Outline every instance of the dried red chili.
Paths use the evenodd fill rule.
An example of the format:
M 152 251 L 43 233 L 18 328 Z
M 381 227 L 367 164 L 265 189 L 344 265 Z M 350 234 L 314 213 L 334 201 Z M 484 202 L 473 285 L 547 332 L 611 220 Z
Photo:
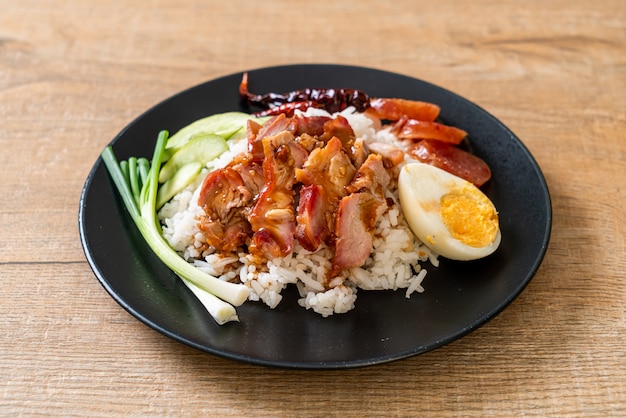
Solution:
M 354 106 L 357 112 L 362 112 L 368 109 L 370 105 L 370 99 L 367 94 L 359 90 L 342 88 L 338 89 L 332 88 L 307 88 L 284 93 L 276 93 L 272 92 L 264 94 L 253 94 L 249 92 L 248 85 L 248 73 L 244 73 L 239 88 L 240 96 L 249 104 L 268 109 L 264 112 L 259 112 L 259 114 L 270 115 L 293 112 L 296 109 L 304 110 L 309 107 L 321 108 L 331 113 L 339 112 L 350 106 Z

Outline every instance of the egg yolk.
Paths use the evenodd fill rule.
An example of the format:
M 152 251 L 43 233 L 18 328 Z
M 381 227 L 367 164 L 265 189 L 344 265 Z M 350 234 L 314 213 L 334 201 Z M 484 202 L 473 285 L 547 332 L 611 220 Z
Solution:
M 495 239 L 499 228 L 498 215 L 491 201 L 484 195 L 471 188 L 464 188 L 460 189 L 454 189 L 440 198 L 440 214 L 444 224 L 449 231 L 452 237 L 471 247 L 480 248 L 491 244 Z

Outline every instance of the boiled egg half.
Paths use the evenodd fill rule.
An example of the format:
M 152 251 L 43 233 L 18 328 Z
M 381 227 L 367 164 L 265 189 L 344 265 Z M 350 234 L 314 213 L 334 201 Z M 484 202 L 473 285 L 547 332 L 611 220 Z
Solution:
M 440 256 L 455 260 L 473 260 L 488 256 L 497 249 L 501 241 L 498 214 L 494 205 L 488 197 L 473 184 L 441 169 L 424 163 L 410 163 L 403 166 L 399 174 L 398 185 L 400 202 L 404 216 L 413 232 L 423 243 Z

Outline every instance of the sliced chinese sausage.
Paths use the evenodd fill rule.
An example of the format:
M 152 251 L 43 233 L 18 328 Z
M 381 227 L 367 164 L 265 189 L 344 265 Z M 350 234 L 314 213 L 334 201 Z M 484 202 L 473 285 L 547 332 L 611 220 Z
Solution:
M 403 116 L 410 119 L 425 121 L 435 121 L 439 115 L 440 111 L 440 107 L 432 103 L 422 101 L 394 98 L 372 98 L 370 101 L 370 109 L 381 119 L 393 121 L 397 121 Z
M 456 145 L 460 144 L 467 135 L 467 131 L 451 126 L 449 126 L 435 122 L 421 121 L 414 119 L 401 118 L 393 127 L 393 131 L 399 139 L 406 140 L 416 140 L 429 139 L 436 140 Z
M 491 177 L 491 172 L 489 166 L 480 158 L 462 149 L 447 143 L 435 140 L 422 140 L 413 145 L 408 152 L 411 157 L 422 162 L 435 166 L 464 179 L 479 187 L 486 183 Z

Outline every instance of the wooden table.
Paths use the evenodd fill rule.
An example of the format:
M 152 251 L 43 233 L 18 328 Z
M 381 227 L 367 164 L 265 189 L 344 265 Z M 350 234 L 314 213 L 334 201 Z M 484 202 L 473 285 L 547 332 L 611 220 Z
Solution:
M 0 0 L 0 325 L 0 415 L 5 416 L 278 416 L 360 415 L 505 416 L 623 416 L 626 412 L 626 277 L 625 237 L 626 171 L 626 4 L 623 0 L 571 1 L 377 1 L 259 2 L 167 0 L 158 1 Z M 162 336 L 130 316 L 104 291 L 89 267 L 79 241 L 77 217 L 80 192 L 89 171 L 104 146 L 129 122 L 153 105 L 179 91 L 213 78 L 247 69 L 290 63 L 333 63 L 366 66 L 406 74 L 445 87 L 479 104 L 509 126 L 531 151 L 543 170 L 551 193 L 554 214 L 552 237 L 543 265 L 520 297 L 492 321 L 464 338 L 426 354 L 380 366 L 340 371 L 297 371 L 257 367 L 207 355 Z

